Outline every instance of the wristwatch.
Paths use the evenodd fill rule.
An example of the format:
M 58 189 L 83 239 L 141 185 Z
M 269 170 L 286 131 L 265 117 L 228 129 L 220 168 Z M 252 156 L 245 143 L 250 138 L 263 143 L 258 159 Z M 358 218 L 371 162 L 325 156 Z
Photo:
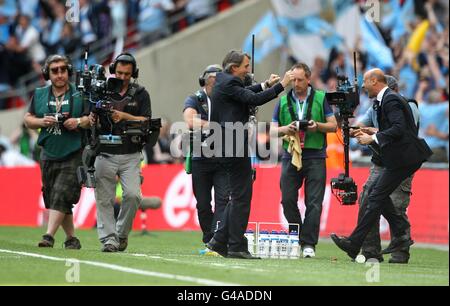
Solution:
M 77 127 L 80 127 L 81 122 L 81 118 L 77 118 Z

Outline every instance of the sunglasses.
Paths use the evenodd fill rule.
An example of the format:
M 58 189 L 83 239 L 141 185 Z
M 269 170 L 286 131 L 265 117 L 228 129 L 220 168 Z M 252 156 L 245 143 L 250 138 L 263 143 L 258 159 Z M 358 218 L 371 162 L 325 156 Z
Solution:
M 67 66 L 59 66 L 61 67 L 56 67 L 50 68 L 50 70 L 53 74 L 57 74 L 58 72 L 65 73 L 67 70 L 68 69 Z

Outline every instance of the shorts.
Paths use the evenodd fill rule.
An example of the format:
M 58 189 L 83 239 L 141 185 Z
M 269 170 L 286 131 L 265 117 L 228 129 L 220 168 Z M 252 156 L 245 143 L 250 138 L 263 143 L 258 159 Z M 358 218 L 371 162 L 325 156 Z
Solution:
M 45 160 L 40 162 L 42 182 L 43 187 L 42 188 L 43 197 L 46 208 L 62 212 L 70 215 L 75 204 L 77 204 L 79 200 L 81 191 L 81 185 L 78 181 L 77 174 L 77 168 L 82 165 L 81 158 L 81 151 L 72 155 L 68 160 L 60 161 Z

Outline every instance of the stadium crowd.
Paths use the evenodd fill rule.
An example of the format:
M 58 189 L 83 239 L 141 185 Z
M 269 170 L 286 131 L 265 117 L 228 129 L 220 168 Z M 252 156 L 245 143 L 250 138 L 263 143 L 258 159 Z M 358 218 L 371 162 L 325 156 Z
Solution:
M 7 92 L 16 86 L 21 77 L 33 71 L 40 73 L 43 62 L 48 55 L 56 53 L 60 54 L 71 55 L 83 46 L 105 39 L 105 44 L 110 44 L 109 48 L 115 50 L 111 58 L 118 56 L 128 42 L 127 49 L 145 46 L 226 9 L 241 0 L 98 0 L 92 1 L 84 0 L 76 1 L 79 5 L 79 18 L 76 19 L 74 7 L 67 5 L 66 1 L 54 0 L 1 0 L 0 5 L 0 61 L 2 69 L 0 73 L 0 111 L 10 106 L 7 100 L 1 98 L 1 93 Z M 127 42 L 126 37 L 138 37 L 135 41 Z

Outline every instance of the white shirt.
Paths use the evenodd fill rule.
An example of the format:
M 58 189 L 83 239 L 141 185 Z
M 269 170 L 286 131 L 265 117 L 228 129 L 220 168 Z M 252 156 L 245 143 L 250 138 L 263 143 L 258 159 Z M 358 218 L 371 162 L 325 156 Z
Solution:
M 389 87 L 387 86 L 385 86 L 377 95 L 376 99 L 378 100 L 380 104 L 379 103 L 379 107 L 381 107 L 381 105 L 384 94 Z M 378 140 L 375 133 L 374 135 L 373 133 L 372 138 L 377 144 L 379 144 Z
M 387 87 L 387 86 L 383 88 L 377 95 L 376 99 L 380 102 L 380 107 L 381 105 L 381 104 L 384 94 L 389 87 Z

